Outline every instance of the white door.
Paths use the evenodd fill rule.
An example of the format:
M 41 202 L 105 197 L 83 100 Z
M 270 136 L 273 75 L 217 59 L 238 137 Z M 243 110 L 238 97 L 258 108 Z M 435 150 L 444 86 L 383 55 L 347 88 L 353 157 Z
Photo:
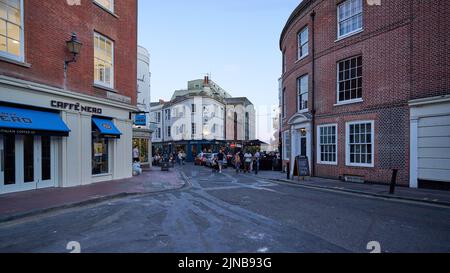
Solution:
M 55 139 L 49 136 L 43 136 L 38 138 L 36 144 L 38 152 L 38 171 L 37 188 L 39 189 L 53 187 L 55 186 L 56 168 L 55 169 L 56 155 L 56 146 L 55 148 L 56 143 Z
M 0 194 L 32 190 L 39 188 L 53 187 L 55 184 L 55 151 L 54 144 L 51 138 L 43 137 L 38 137 L 30 135 L 21 136 L 9 135 L 1 135 L 0 140 L 1 169 L 0 176 Z
M 419 180 L 442 182 L 450 182 L 450 115 L 446 115 L 442 116 L 438 116 L 422 118 L 419 120 L 418 143 L 418 170 Z

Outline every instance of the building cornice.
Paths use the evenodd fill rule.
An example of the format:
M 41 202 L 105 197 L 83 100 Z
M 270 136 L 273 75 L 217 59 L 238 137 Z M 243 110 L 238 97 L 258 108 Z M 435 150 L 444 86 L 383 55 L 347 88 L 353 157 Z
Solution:
M 34 91 L 43 92 L 52 95 L 63 96 L 78 100 L 83 100 L 91 103 L 100 104 L 107 106 L 114 107 L 122 109 L 129 111 L 139 111 L 139 109 L 135 106 L 119 102 L 116 102 L 102 98 L 97 97 L 93 97 L 85 94 L 54 87 L 34 82 L 19 79 L 2 75 L 0 75 L 0 84 L 12 86 L 20 88 L 29 89 Z

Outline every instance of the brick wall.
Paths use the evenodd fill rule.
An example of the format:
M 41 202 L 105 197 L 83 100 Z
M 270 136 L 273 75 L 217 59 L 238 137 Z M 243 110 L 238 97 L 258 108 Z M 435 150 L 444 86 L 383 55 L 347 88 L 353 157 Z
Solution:
M 24 16 L 25 62 L 32 66 L 29 68 L 6 62 L 0 60 L 0 74 L 45 84 L 56 87 L 100 97 L 106 97 L 108 91 L 93 86 L 94 78 L 93 44 L 94 40 L 94 31 L 101 33 L 115 42 L 114 61 L 114 89 L 120 94 L 131 98 L 132 104 L 136 105 L 137 83 L 136 79 L 137 71 L 137 0 L 125 0 L 115 1 L 115 16 L 96 5 L 90 0 L 82 0 L 80 6 L 69 6 L 65 0 L 24 0 Z M 83 44 L 77 63 L 70 64 L 68 69 L 67 78 L 64 78 L 64 60 L 72 58 L 66 47 L 66 41 L 69 40 L 72 32 L 76 32 L 79 39 Z

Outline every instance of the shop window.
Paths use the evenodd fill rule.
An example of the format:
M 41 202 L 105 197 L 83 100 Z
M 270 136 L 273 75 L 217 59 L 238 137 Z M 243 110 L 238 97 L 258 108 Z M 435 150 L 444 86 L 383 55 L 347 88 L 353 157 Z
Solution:
M 41 154 L 42 160 L 42 179 L 43 181 L 47 180 L 51 180 L 51 138 L 48 136 L 44 136 L 41 138 L 42 146 Z
M 15 151 L 15 136 L 13 135 L 4 135 L 3 140 L 4 138 L 4 158 L 5 156 L 4 163 L 4 184 L 7 185 L 12 185 L 16 184 L 16 167 L 15 160 L 16 162 Z
M 95 175 L 105 174 L 109 173 L 109 139 L 101 136 L 98 131 L 94 131 L 92 135 L 92 161 L 93 159 L 92 166 L 92 174 Z
M 24 181 L 25 183 L 34 182 L 34 136 L 29 135 L 25 135 L 27 136 L 24 136 Z
M 133 147 L 138 147 L 140 155 L 140 162 L 143 163 L 148 163 L 149 161 L 149 148 L 148 150 L 149 144 L 149 140 L 147 139 L 134 139 L 133 142 Z

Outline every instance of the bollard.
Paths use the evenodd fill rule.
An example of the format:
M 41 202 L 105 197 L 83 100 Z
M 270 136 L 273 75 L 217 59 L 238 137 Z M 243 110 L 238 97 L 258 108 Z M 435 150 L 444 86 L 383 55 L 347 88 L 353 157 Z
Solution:
M 398 171 L 399 170 L 395 169 L 393 171 L 390 187 L 390 193 L 392 196 L 395 192 L 396 183 L 398 172 Z
M 287 180 L 290 180 L 290 163 L 288 162 L 286 166 L 287 174 Z

